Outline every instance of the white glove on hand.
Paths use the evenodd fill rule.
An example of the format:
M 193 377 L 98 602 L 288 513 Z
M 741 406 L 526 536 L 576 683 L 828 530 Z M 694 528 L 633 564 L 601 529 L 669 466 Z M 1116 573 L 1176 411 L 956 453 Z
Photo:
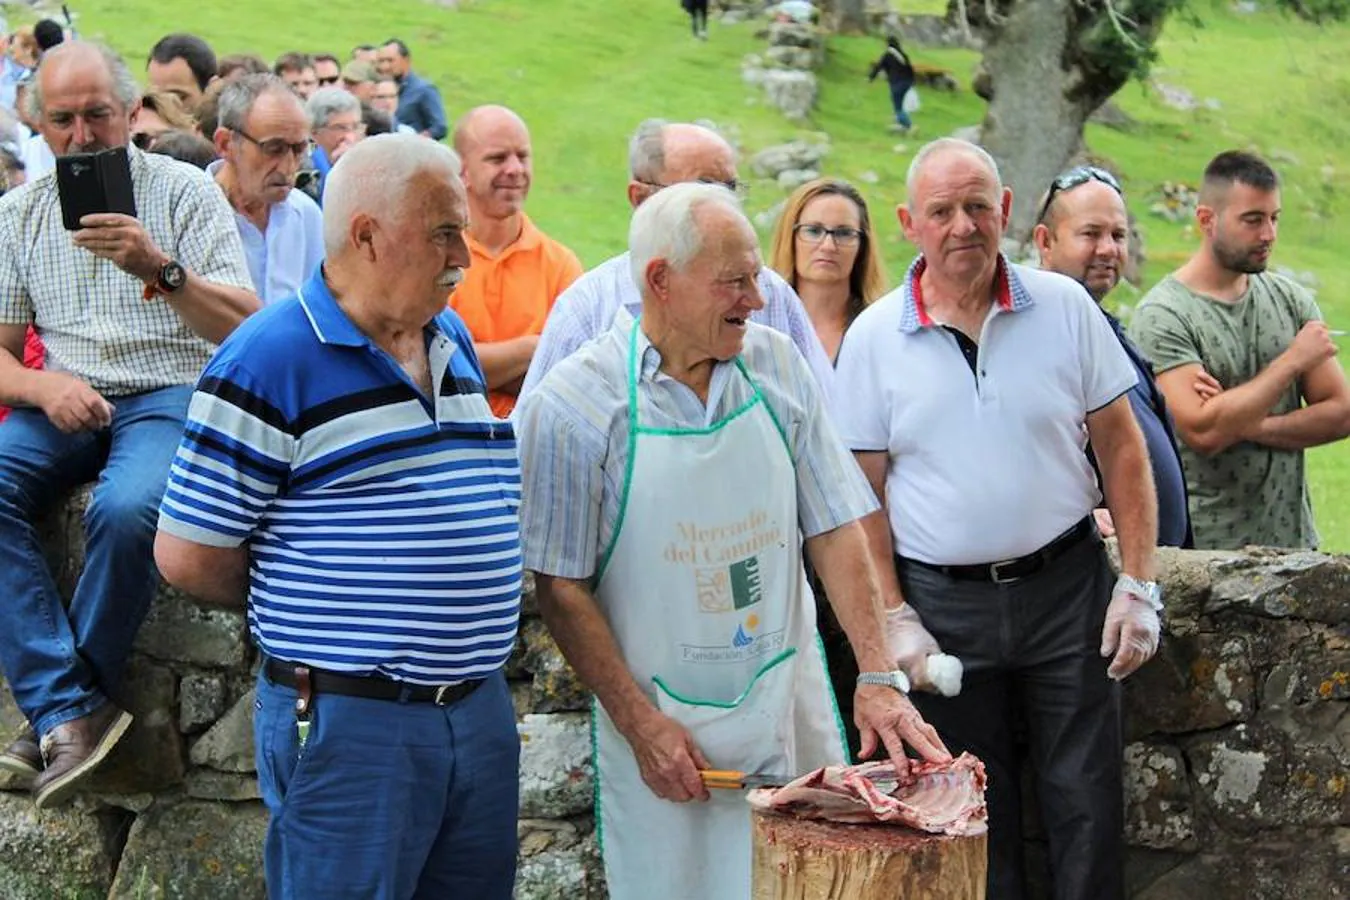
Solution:
M 917 613 L 908 603 L 886 611 L 886 641 L 889 654 L 895 659 L 897 667 L 906 673 L 913 689 L 934 692 L 950 697 L 960 693 L 963 673 L 963 666 L 958 658 L 942 653 L 936 640 L 923 626 Z
M 1130 675 L 1153 656 L 1158 648 L 1161 626 L 1159 612 L 1162 608 L 1161 602 L 1134 592 L 1135 579 L 1123 574 L 1116 582 L 1106 614 L 1102 637 L 1101 656 L 1114 657 L 1108 669 L 1108 677 L 1119 681 Z

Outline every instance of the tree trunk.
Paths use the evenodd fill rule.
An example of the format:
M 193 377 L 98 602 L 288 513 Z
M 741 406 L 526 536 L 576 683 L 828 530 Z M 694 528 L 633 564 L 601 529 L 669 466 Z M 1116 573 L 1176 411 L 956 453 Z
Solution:
M 983 62 L 992 82 L 992 94 L 981 136 L 982 145 L 997 159 L 1004 183 L 1013 189 L 1014 205 L 1007 236 L 1024 242 L 1034 224 L 1039 199 L 1051 182 L 1081 149 L 1083 128 L 1090 113 L 1105 99 L 1095 91 L 1084 91 L 1079 69 L 1065 65 L 1065 48 L 1071 37 L 1074 0 L 1032 0 L 1014 4 L 986 44 Z
M 752 900 L 985 900 L 987 836 L 957 837 L 934 835 L 892 825 L 855 825 L 801 819 L 757 810 L 752 815 L 753 854 Z

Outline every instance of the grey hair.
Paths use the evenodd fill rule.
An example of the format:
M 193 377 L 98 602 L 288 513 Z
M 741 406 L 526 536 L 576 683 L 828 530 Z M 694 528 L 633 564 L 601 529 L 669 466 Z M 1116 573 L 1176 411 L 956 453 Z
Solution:
M 1002 189 L 1002 182 L 996 161 L 986 150 L 974 143 L 959 138 L 945 137 L 934 140 L 925 145 L 916 153 L 909 167 L 906 182 L 907 199 L 912 202 L 918 177 L 926 163 L 933 157 L 943 153 L 962 153 L 976 157 L 992 175 L 997 185 Z
M 388 220 L 406 201 L 410 183 L 417 174 L 430 170 L 443 170 L 446 178 L 458 180 L 461 164 L 459 156 L 447 146 L 412 133 L 381 134 L 359 141 L 346 151 L 326 176 L 324 189 L 323 228 L 325 251 L 329 256 L 336 256 L 347 243 L 351 219 L 358 214 L 367 214 L 379 220 Z
M 299 102 L 284 79 L 269 72 L 249 74 L 228 82 L 218 95 L 217 118 L 219 126 L 232 131 L 243 131 L 248 113 L 260 97 L 268 93 L 283 94 Z
M 66 55 L 85 49 L 92 48 L 99 54 L 111 78 L 114 96 L 128 114 L 141 98 L 141 91 L 135 79 L 120 56 L 105 44 L 83 41 L 67 41 L 44 53 L 26 95 L 27 112 L 34 121 L 43 117 L 43 105 L 41 87 L 41 74 L 44 68 Z
M 629 166 L 631 178 L 638 181 L 653 182 L 659 181 L 664 172 L 665 161 L 664 142 L 664 134 L 668 121 L 657 118 L 650 118 L 640 123 L 629 143 Z
M 702 251 L 703 235 L 697 220 L 699 210 L 708 206 L 724 209 L 747 223 L 737 195 L 721 185 L 692 182 L 673 185 L 660 191 L 636 208 L 631 221 L 629 233 L 630 264 L 635 283 L 645 288 L 646 270 L 652 259 L 664 259 L 672 268 L 683 269 Z
M 325 87 L 315 92 L 306 103 L 305 108 L 310 120 L 311 129 L 318 130 L 327 125 L 330 118 L 336 115 L 351 112 L 359 114 L 361 110 L 360 101 L 352 94 L 340 87 Z

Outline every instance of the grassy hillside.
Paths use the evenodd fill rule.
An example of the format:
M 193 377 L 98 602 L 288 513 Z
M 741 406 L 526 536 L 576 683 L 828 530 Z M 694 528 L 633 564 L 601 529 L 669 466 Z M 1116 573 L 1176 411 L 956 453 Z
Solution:
M 645 116 L 716 120 L 750 152 L 809 131 L 790 125 L 739 80 L 739 59 L 760 47 L 750 26 L 712 26 L 709 43 L 692 42 L 676 0 L 465 0 L 457 11 L 426 0 L 236 0 L 228 4 L 165 4 L 156 0 L 79 0 L 80 31 L 102 37 L 137 63 L 156 38 L 170 30 L 191 30 L 208 38 L 220 53 L 252 50 L 269 59 L 288 49 L 344 54 L 351 45 L 399 36 L 411 44 L 417 69 L 440 84 L 451 114 L 481 102 L 504 102 L 516 108 L 532 126 L 537 160 L 530 210 L 537 221 L 592 265 L 623 247 L 628 211 L 624 197 L 626 137 Z M 1169 108 L 1140 84 L 1127 86 L 1116 99 L 1140 124 L 1128 134 L 1090 126 L 1089 145 L 1124 169 L 1131 208 L 1142 217 L 1149 256 L 1148 285 L 1182 261 L 1195 243 L 1188 227 L 1148 216 L 1151 193 L 1162 180 L 1195 182 L 1207 159 L 1224 147 L 1252 147 L 1274 157 L 1287 182 L 1277 263 L 1318 276 L 1322 309 L 1333 326 L 1350 330 L 1350 267 L 1345 252 L 1350 211 L 1350 167 L 1342 149 L 1350 145 L 1350 65 L 1343 57 L 1350 26 L 1318 28 L 1267 12 L 1245 15 L 1202 3 L 1195 9 L 1202 25 L 1176 20 L 1166 28 L 1154 77 L 1218 105 L 1184 113 Z M 856 181 L 874 206 L 893 278 L 912 255 L 889 212 L 903 197 L 905 168 L 918 143 L 886 134 L 890 103 L 883 84 L 866 84 L 865 71 L 881 47 L 874 38 L 837 38 L 832 43 L 814 126 L 831 134 L 827 171 Z M 1350 446 L 1315 450 L 1311 463 L 1319 523 L 1328 548 L 1350 551 Z M 926 92 L 917 119 L 925 138 L 980 121 L 984 103 L 965 90 L 953 96 Z M 967 84 L 977 57 L 970 52 L 912 48 L 916 59 L 949 67 Z M 757 183 L 748 201 L 752 211 L 769 208 L 784 195 L 773 183 Z M 921 0 L 904 11 L 936 11 L 936 0 Z M 1118 300 L 1129 305 L 1136 296 L 1123 288 Z

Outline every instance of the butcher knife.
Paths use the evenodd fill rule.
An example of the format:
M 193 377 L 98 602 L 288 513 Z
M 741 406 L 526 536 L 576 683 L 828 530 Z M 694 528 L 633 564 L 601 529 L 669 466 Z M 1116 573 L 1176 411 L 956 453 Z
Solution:
M 798 776 L 762 773 L 749 773 L 732 770 L 700 770 L 700 776 L 708 789 L 739 790 L 766 787 L 781 787 L 795 780 Z M 891 793 L 898 785 L 897 780 L 879 772 L 870 772 L 865 775 L 883 793 Z
M 776 774 L 750 773 L 732 770 L 700 770 L 700 775 L 706 787 L 713 789 L 722 789 L 735 790 L 765 787 L 780 787 L 794 781 L 796 776 Z

